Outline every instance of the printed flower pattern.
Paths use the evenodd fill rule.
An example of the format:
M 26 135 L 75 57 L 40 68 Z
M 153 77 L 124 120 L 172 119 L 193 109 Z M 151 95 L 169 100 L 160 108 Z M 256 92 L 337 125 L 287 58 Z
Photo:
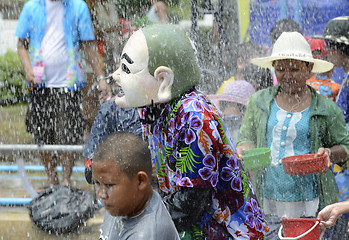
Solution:
M 219 176 L 217 169 L 217 162 L 215 158 L 211 155 L 208 155 L 204 158 L 203 163 L 206 166 L 202 168 L 198 172 L 202 179 L 205 180 L 211 179 L 211 183 L 213 187 L 216 187 L 218 180 L 218 174 Z
M 194 113 L 190 112 L 186 114 L 185 114 L 181 121 L 180 125 L 182 126 L 179 130 L 179 140 L 184 141 L 188 145 L 196 140 L 196 136 L 195 131 L 199 130 L 203 125 L 202 121 L 200 120 L 198 116 L 193 115 L 193 114 Z
M 242 189 L 242 182 L 239 165 L 238 164 L 237 158 L 231 157 L 227 164 L 227 167 L 224 167 L 222 170 L 221 178 L 226 181 L 230 181 L 231 179 L 231 188 L 236 191 L 241 191 Z
M 257 201 L 255 199 L 251 198 L 251 203 L 249 202 L 246 203 L 244 210 L 245 213 L 247 213 L 246 222 L 251 228 L 256 228 L 258 232 L 259 231 L 262 231 L 263 227 L 262 221 L 263 217 L 262 211 L 261 210 L 258 205 Z
M 188 177 L 182 177 L 182 174 L 179 168 L 178 170 L 177 168 L 176 172 L 177 180 L 176 178 L 176 183 L 178 186 L 187 187 L 193 187 L 193 183 L 191 181 Z

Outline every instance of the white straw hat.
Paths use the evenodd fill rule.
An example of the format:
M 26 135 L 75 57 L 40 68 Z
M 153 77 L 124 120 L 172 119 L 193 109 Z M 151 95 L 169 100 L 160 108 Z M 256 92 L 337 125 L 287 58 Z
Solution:
M 250 62 L 258 66 L 266 68 L 271 68 L 273 61 L 277 60 L 288 59 L 293 59 L 308 62 L 315 63 L 311 72 L 318 73 L 326 72 L 332 69 L 334 65 L 332 63 L 322 60 L 313 58 L 310 46 L 304 37 L 300 33 L 296 32 L 283 32 L 274 44 L 271 56 L 267 57 L 257 58 L 252 59 Z

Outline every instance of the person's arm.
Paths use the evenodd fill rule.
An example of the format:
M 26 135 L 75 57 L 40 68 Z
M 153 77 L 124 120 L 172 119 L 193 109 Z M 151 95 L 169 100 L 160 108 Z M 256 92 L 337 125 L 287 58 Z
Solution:
M 109 86 L 104 78 L 104 74 L 102 70 L 100 61 L 99 56 L 95 42 L 96 41 L 81 41 L 82 46 L 86 54 L 88 62 L 89 62 L 97 77 L 101 94 L 99 97 L 101 101 L 102 102 L 103 102 L 111 98 L 112 94 L 112 92 L 110 86 Z
M 237 144 L 237 152 L 240 158 L 243 154 L 247 149 L 255 148 L 257 146 L 254 146 L 256 137 L 256 127 L 254 123 L 254 120 L 255 116 L 253 108 L 254 108 L 254 100 L 250 97 L 246 107 L 246 111 L 243 118 L 241 126 L 239 131 L 239 135 Z
M 325 134 L 323 142 L 327 144 L 319 148 L 316 154 L 318 155 L 325 154 L 329 155 L 329 160 L 333 163 L 341 165 L 345 163 L 348 159 L 349 147 L 349 135 L 346 129 L 346 125 L 344 119 L 343 114 L 339 107 L 334 103 L 331 102 L 331 105 L 329 105 L 330 110 L 328 120 L 328 125 L 325 130 Z
M 335 203 L 327 206 L 319 212 L 317 218 L 321 220 L 321 222 L 320 224 L 323 229 L 334 225 L 341 214 L 348 213 L 349 211 L 349 200 L 348 200 L 344 202 Z
M 316 154 L 316 156 L 318 155 L 327 154 L 328 156 L 328 161 L 334 163 L 339 163 L 343 161 L 343 159 L 346 159 L 347 155 L 346 151 L 345 150 L 342 146 L 338 145 L 336 145 L 329 148 L 322 148 L 324 147 L 319 148 Z
M 32 66 L 31 65 L 30 59 L 28 51 L 29 42 L 25 39 L 23 39 L 19 38 L 17 44 L 17 51 L 20 58 L 20 60 L 24 68 L 26 75 L 26 79 L 27 81 L 31 86 L 35 84 L 35 78 Z

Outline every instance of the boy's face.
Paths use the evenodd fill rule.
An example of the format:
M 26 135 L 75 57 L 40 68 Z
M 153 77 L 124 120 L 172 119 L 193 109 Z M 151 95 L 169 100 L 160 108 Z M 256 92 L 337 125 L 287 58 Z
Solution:
M 95 182 L 95 189 L 97 197 L 101 202 L 110 215 L 115 216 L 131 216 L 140 211 L 141 200 L 142 194 L 139 193 L 138 188 L 138 182 L 136 176 L 131 179 L 123 172 L 119 171 L 115 162 L 111 160 L 112 161 L 100 162 L 92 162 L 92 169 L 93 179 Z
M 123 92 L 116 97 L 115 102 L 122 107 L 138 107 L 150 105 L 152 101 L 155 103 L 157 102 L 157 96 L 160 85 L 160 81 L 156 80 L 149 72 L 148 67 L 148 49 L 146 39 L 142 31 L 138 30 L 130 37 L 125 46 L 121 55 L 120 67 L 113 73 L 113 77 Z

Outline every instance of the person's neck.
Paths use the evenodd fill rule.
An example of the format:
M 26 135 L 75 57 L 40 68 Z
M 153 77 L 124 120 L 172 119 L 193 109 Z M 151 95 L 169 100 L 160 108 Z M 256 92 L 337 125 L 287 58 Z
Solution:
M 289 112 L 299 112 L 307 108 L 311 103 L 312 94 L 310 89 L 306 86 L 305 86 L 297 91 L 289 92 L 291 91 L 286 91 L 280 88 L 278 93 L 276 97 L 277 104 L 283 109 Z
M 142 215 L 148 205 L 151 200 L 153 193 L 153 191 L 151 187 L 146 191 L 146 192 L 138 208 L 136 208 L 136 209 L 132 215 L 128 216 L 130 218 L 137 218 Z

